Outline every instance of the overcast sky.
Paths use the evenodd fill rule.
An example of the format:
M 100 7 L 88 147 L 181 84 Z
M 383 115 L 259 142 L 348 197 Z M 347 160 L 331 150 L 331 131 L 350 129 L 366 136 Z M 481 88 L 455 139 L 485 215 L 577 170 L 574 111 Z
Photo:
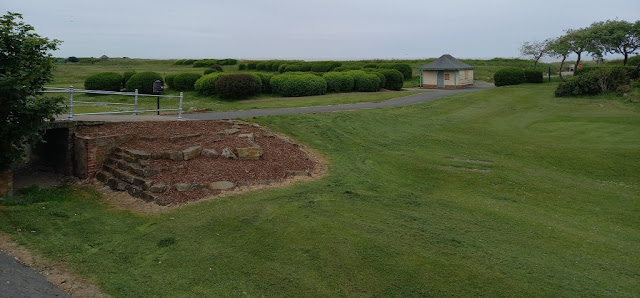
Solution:
M 0 10 L 22 13 L 26 23 L 33 25 L 39 35 L 64 41 L 54 56 L 98 57 L 104 54 L 111 57 L 152 58 L 221 58 L 321 60 L 325 59 L 416 58 L 438 57 L 447 53 L 459 58 L 519 57 L 519 47 L 523 41 L 541 40 L 561 35 L 565 29 L 585 27 L 596 21 L 615 19 L 634 21 L 640 17 L 640 0 L 634 0 L 551 0 L 526 1 L 514 0 L 443 0 L 439 1 L 423 0 L 267 0 L 204 1 L 188 0 L 100 0 L 0 0 Z

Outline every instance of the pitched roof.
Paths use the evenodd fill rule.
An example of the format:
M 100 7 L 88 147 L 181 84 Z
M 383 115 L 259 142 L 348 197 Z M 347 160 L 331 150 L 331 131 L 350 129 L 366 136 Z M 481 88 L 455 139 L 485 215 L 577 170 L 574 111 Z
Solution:
M 475 67 L 461 62 L 455 58 L 448 54 L 446 54 L 441 56 L 441 57 L 430 63 L 419 67 L 416 69 L 425 70 L 458 70 L 471 69 L 475 69 Z

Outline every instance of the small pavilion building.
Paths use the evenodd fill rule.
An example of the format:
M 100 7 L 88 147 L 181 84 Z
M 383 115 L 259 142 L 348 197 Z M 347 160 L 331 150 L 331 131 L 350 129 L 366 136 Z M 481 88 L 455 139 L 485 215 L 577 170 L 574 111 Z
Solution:
M 473 71 L 475 67 L 469 65 L 461 62 L 447 53 L 430 63 L 417 68 L 420 74 L 420 85 L 424 88 L 460 89 L 469 87 L 474 85 L 473 76 Z

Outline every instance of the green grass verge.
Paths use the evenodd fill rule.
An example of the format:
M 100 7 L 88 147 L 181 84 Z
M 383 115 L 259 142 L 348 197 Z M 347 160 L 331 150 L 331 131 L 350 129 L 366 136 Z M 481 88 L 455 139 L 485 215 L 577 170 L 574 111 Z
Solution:
M 61 261 L 114 296 L 396 296 L 632 296 L 640 292 L 640 203 L 640 158 L 640 109 L 638 105 L 593 98 L 553 98 L 554 84 L 530 85 L 526 84 L 452 96 L 412 106 L 348 112 L 256 118 L 259 122 L 296 138 L 329 157 L 329 176 L 315 182 L 203 202 L 160 215 L 144 216 L 110 208 L 93 190 L 67 188 L 33 191 L 26 197 L 40 196 L 27 205 L 0 206 L 0 228 L 18 242 L 54 260 Z

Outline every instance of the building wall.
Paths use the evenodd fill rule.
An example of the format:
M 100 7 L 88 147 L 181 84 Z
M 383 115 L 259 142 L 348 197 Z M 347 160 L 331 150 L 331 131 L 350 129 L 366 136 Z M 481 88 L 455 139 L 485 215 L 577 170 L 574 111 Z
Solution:
M 473 70 L 462 70 L 458 71 L 448 70 L 444 72 L 445 77 L 444 84 L 444 88 L 446 89 L 465 88 L 469 86 L 473 85 Z M 424 70 L 423 72 L 423 81 L 422 79 L 423 88 L 437 88 L 437 71 Z

